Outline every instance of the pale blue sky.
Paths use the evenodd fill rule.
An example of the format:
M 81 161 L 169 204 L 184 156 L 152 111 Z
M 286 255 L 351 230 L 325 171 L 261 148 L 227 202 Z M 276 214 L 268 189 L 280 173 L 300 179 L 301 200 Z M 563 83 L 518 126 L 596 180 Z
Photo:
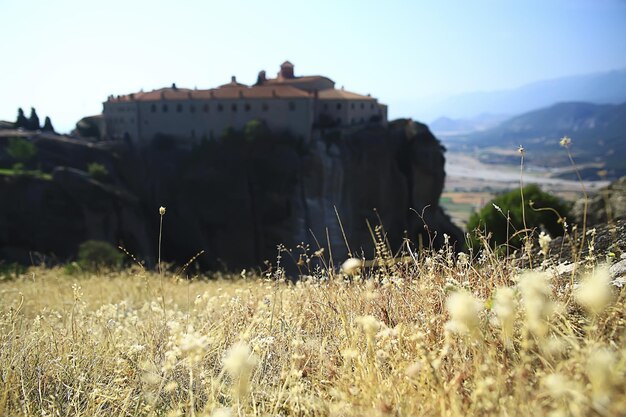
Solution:
M 14 121 L 18 105 L 27 110 L 35 105 L 42 120 L 48 114 L 59 131 L 68 131 L 81 116 L 99 113 L 106 96 L 163 87 L 175 82 L 182 87 L 211 88 L 227 81 L 235 74 L 241 82 L 252 83 L 261 68 L 273 76 L 286 58 L 295 64 L 296 75 L 321 74 L 332 78 L 338 85 L 359 93 L 370 93 L 389 105 L 390 117 L 422 118 L 417 110 L 433 98 L 464 92 L 511 88 L 542 79 L 626 68 L 626 0 L 583 0 L 363 1 L 290 1 L 214 0 L 199 1 L 113 0 L 101 1 L 77 0 L 0 0 L 0 119 Z

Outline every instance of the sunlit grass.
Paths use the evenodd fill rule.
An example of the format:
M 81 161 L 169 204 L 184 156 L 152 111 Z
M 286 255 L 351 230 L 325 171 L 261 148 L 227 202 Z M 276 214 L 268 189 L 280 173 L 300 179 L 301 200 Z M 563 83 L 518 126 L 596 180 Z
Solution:
M 457 258 L 447 250 L 412 260 L 385 264 L 382 268 L 352 269 L 349 276 L 322 269 L 296 283 L 248 275 L 189 280 L 146 272 L 140 269 L 81 276 L 66 275 L 61 269 L 32 269 L 18 279 L 0 283 L 0 415 L 272 415 L 331 415 L 335 416 L 412 415 L 460 416 L 465 415 L 621 415 L 626 409 L 626 362 L 625 291 L 608 283 L 607 269 L 588 262 L 571 284 L 570 275 L 559 277 L 556 270 L 545 265 L 541 270 L 519 271 L 514 263 L 485 255 L 471 263 L 466 255 Z

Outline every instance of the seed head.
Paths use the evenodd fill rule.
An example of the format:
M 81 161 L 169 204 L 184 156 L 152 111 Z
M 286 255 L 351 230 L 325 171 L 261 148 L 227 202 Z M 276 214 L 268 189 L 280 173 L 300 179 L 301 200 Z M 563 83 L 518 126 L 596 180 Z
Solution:
M 465 335 L 474 332 L 478 327 L 480 323 L 479 319 L 479 315 L 482 310 L 482 302 L 467 291 L 458 291 L 451 294 L 446 301 L 446 305 L 451 319 L 446 324 L 446 329 L 458 334 Z
M 166 212 L 166 208 L 162 206 L 159 209 L 159 213 L 162 217 Z
M 252 354 L 250 347 L 246 344 L 242 342 L 239 342 L 230 347 L 223 360 L 224 369 L 235 379 L 241 375 L 248 374 L 252 371 L 258 362 L 256 356 Z
M 363 331 L 368 337 L 373 338 L 381 327 L 383 325 L 376 318 L 370 315 L 358 317 L 354 320 L 363 330 Z
M 509 287 L 503 287 L 496 290 L 492 311 L 496 314 L 497 323 L 502 330 L 502 337 L 504 342 L 507 344 L 513 334 L 516 312 L 516 302 L 515 291 Z
M 572 139 L 567 136 L 564 136 L 560 141 L 560 146 L 567 148 L 570 146 L 572 141 L 570 140 Z
M 596 348 L 590 352 L 587 364 L 586 371 L 592 386 L 594 401 L 606 406 L 610 400 L 610 395 L 613 389 L 619 379 L 615 371 L 617 359 L 613 352 L 605 348 Z
M 539 239 L 538 239 L 542 254 L 545 256 L 549 255 L 548 254 L 550 242 L 552 241 L 551 237 L 544 232 L 542 231 L 539 236 Z
M 599 314 L 609 304 L 613 296 L 612 289 L 610 285 L 610 277 L 608 267 L 605 265 L 596 268 L 593 272 L 585 276 L 574 294 L 577 301 L 590 312 L 593 314 Z
M 529 329 L 536 335 L 542 337 L 546 335 L 548 331 L 548 325 L 547 321 L 554 311 L 554 303 L 550 300 L 551 290 L 546 274 L 535 272 L 531 272 L 521 275 L 518 286 L 519 286 L 526 317 L 526 323 Z
M 360 259 L 354 258 L 349 258 L 343 263 L 341 268 L 344 273 L 348 275 L 354 275 L 358 273 L 362 267 L 362 262 Z

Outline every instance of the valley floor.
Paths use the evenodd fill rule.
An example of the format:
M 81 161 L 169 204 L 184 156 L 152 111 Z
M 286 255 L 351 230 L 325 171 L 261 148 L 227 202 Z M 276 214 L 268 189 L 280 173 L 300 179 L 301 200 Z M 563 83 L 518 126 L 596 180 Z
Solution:
M 540 169 L 530 166 L 524 167 L 522 177 L 520 165 L 507 165 L 485 164 L 472 156 L 457 152 L 446 152 L 446 183 L 440 202 L 455 224 L 464 229 L 471 214 L 484 206 L 500 192 L 519 189 L 522 179 L 525 186 L 532 183 L 538 184 L 545 191 L 556 195 L 566 200 L 574 201 L 583 197 L 583 189 L 580 182 L 550 177 L 561 172 L 561 168 L 556 168 L 552 170 Z M 585 181 L 584 186 L 586 191 L 591 193 L 608 185 L 610 181 Z

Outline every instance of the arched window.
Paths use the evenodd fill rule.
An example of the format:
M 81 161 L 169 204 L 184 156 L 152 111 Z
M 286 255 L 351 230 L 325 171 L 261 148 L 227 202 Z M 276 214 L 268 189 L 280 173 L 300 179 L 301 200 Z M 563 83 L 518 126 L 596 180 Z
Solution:
M 339 111 L 342 107 L 342 104 L 341 103 L 337 103 L 336 107 Z
M 237 104 L 232 104 L 231 108 L 232 112 L 237 112 Z
M 223 106 L 222 104 L 218 104 L 217 107 L 218 112 L 222 112 L 223 110 Z
M 245 111 L 247 112 L 251 110 L 251 107 L 249 103 L 246 103 L 244 106 Z
M 162 109 L 163 112 L 168 112 L 168 106 L 167 104 L 163 104 Z
M 178 113 L 182 112 L 183 108 L 182 104 L 177 104 L 177 107 L 176 108 Z

